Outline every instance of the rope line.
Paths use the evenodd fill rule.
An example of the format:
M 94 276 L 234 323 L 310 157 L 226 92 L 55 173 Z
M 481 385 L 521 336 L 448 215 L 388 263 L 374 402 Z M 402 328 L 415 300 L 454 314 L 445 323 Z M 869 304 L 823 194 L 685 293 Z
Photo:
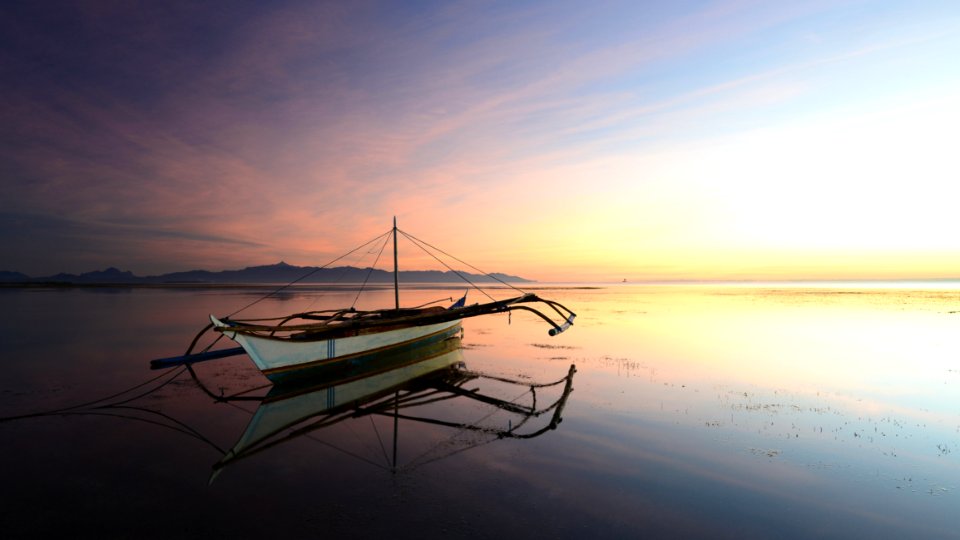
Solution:
M 230 314 L 225 318 L 229 318 L 241 312 L 266 299 L 275 295 L 289 287 L 309 277 L 320 270 L 325 268 L 345 258 L 392 233 L 392 229 L 363 244 L 327 263 L 322 266 L 315 268 L 301 277 L 289 283 L 284 285 L 262 297 L 239 309 Z
M 137 397 L 140 397 L 158 390 L 175 379 L 187 369 L 185 367 L 172 373 L 163 372 L 156 376 L 132 387 L 112 395 L 84 403 L 58 409 L 5 417 L 0 417 L 0 422 L 10 421 L 20 419 L 60 414 L 79 409 L 91 407 L 98 404 L 111 399 L 117 398 L 165 377 L 171 377 L 167 381 Z M 126 400 L 118 403 L 125 403 L 131 400 Z
M 343 266 L 337 274 L 335 279 L 329 284 L 335 286 L 340 284 L 346 275 L 349 268 L 348 266 Z M 320 299 L 324 297 L 328 290 L 322 290 L 314 296 L 310 303 L 306 306 L 305 311 L 309 311 L 311 307 L 315 305 Z M 373 251 L 367 251 L 368 256 Z M 362 261 L 363 257 L 359 260 Z
M 368 416 L 379 443 L 380 447 L 385 463 L 390 463 L 383 441 L 377 428 L 376 424 L 373 419 L 373 415 Z
M 424 247 L 419 243 L 420 241 L 402 231 L 399 231 L 409 240 L 426 253 L 432 257 L 449 270 L 453 272 L 475 289 L 483 294 L 492 301 L 497 301 L 491 295 L 468 279 L 468 278 L 458 271 L 454 269 L 449 265 Z
M 320 270 L 327 268 L 333 264 L 365 248 L 382 240 L 383 244 L 378 253 L 375 261 L 368 271 L 360 290 L 352 305 L 355 305 L 368 282 L 388 242 L 390 235 L 396 232 L 401 234 L 439 263 L 492 301 L 497 300 L 459 271 L 453 268 L 434 253 L 439 253 L 466 266 L 474 271 L 518 292 L 526 295 L 525 291 L 445 251 L 402 230 L 392 228 L 387 231 L 319 267 L 314 268 L 301 277 L 274 290 L 229 314 L 225 318 L 232 317 L 300 282 L 308 278 Z
M 306 434 L 305 437 L 317 443 L 356 459 L 382 470 L 387 471 L 390 469 L 381 464 L 374 461 L 354 452 L 352 452 L 316 437 L 311 434 Z
M 373 263 L 370 267 L 360 288 L 352 304 L 351 303 L 351 308 L 354 308 L 360 296 L 364 290 L 374 269 L 375 269 L 389 240 L 389 235 L 384 240 L 376 257 Z
M 158 426 L 191 437 L 207 444 L 217 451 L 223 454 L 223 449 L 207 438 L 199 434 L 191 428 L 183 429 L 176 425 L 166 424 L 160 421 L 132 415 L 112 412 L 102 412 L 110 410 L 111 406 L 106 406 L 88 411 L 72 411 L 56 414 L 59 416 L 98 416 L 109 417 L 142 422 L 148 424 Z M 130 409 L 142 412 L 157 412 L 147 409 L 131 407 Z M 156 413 L 178 424 L 183 424 L 161 413 Z
M 407 238 L 423 244 L 455 260 L 460 263 L 469 267 L 473 270 L 493 279 L 498 282 L 521 293 L 525 294 L 527 292 L 498 278 L 490 273 L 484 271 L 438 248 L 403 231 L 399 231 Z

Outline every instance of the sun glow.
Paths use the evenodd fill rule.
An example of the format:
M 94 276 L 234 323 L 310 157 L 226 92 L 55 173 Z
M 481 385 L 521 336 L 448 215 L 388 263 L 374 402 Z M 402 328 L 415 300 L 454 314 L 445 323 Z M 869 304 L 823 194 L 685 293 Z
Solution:
M 960 194 L 958 158 L 951 147 L 951 132 L 960 121 L 960 92 L 867 114 L 812 119 L 794 124 L 763 129 L 632 158 L 614 158 L 567 172 L 584 180 L 590 176 L 603 179 L 582 192 L 571 190 L 563 199 L 579 226 L 563 236 L 577 254 L 564 262 L 571 267 L 593 263 L 641 278 L 698 277 L 710 278 L 948 277 L 952 268 L 960 267 L 960 216 L 954 208 Z

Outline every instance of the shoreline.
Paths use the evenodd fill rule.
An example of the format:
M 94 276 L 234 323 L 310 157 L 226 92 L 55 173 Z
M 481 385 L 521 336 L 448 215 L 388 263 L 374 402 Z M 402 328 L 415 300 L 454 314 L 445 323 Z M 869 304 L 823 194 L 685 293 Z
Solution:
M 351 283 L 342 284 L 330 283 L 286 284 L 270 283 L 202 283 L 192 282 L 170 283 L 108 283 L 38 282 L 9 282 L 0 284 L 0 289 L 174 289 L 197 290 L 203 289 L 218 290 L 267 290 L 284 289 L 297 290 L 356 291 L 361 289 L 368 290 L 393 290 L 393 283 L 381 283 L 369 284 Z M 515 287 L 500 284 L 475 287 L 455 282 L 445 283 L 414 282 L 400 285 L 400 290 L 438 290 L 459 289 L 508 290 Z M 579 289 L 585 290 L 606 288 L 602 285 L 590 284 L 577 285 L 573 284 L 552 285 L 548 284 L 539 284 L 532 286 L 515 288 L 530 291 L 536 290 Z

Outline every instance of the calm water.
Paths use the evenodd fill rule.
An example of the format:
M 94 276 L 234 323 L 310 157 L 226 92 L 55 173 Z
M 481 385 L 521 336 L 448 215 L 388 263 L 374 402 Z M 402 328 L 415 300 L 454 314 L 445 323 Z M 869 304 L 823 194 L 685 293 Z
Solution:
M 254 300 L 257 290 L 63 289 L 0 290 L 1 417 L 55 410 L 109 398 L 68 412 L 0 423 L 1 528 L 4 538 L 61 535 L 96 537 L 370 537 L 625 537 L 809 537 L 958 538 L 960 523 L 960 298 L 957 290 L 702 286 L 610 286 L 539 291 L 580 314 L 572 330 L 553 339 L 539 320 L 521 313 L 466 320 L 461 360 L 470 372 L 529 384 L 561 381 L 573 364 L 577 371 L 558 426 L 530 439 L 503 437 L 504 432 L 531 433 L 550 427 L 551 411 L 523 421 L 506 411 L 464 396 L 415 408 L 416 416 L 475 428 L 399 420 L 393 460 L 394 423 L 388 415 L 362 415 L 313 430 L 225 466 L 210 484 L 213 467 L 243 435 L 260 402 L 215 402 L 186 373 L 149 371 L 148 359 L 180 354 L 211 313 L 226 314 Z M 215 393 L 229 394 L 266 383 L 244 356 L 197 365 L 197 376 Z M 266 315 L 350 304 L 355 293 L 299 290 L 259 303 L 245 315 Z M 510 403 L 531 403 L 529 387 L 478 376 L 462 386 Z M 463 292 L 433 289 L 403 291 L 404 304 L 412 305 Z M 561 400 L 563 384 L 536 390 L 537 407 Z M 389 305 L 392 291 L 361 298 L 359 308 Z M 131 392 L 119 394 L 160 374 L 162 378 Z

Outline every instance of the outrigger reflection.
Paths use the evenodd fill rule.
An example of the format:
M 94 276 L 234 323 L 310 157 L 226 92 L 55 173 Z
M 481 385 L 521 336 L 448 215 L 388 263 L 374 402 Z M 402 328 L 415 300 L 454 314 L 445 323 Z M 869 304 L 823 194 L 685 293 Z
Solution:
M 465 318 L 523 310 L 537 315 L 550 325 L 549 335 L 556 336 L 570 327 L 576 317 L 575 313 L 558 303 L 521 290 L 450 255 L 398 229 L 395 217 L 392 229 L 319 268 L 324 268 L 367 246 L 383 242 L 383 248 L 391 237 L 393 241 L 395 307 L 366 311 L 356 310 L 353 306 L 337 309 L 305 312 L 264 319 L 233 319 L 239 311 L 225 317 L 210 316 L 211 323 L 199 333 L 183 356 L 151 361 L 152 368 L 162 368 L 246 353 L 265 376 L 275 382 L 294 376 L 301 377 L 332 363 L 345 361 L 358 362 L 369 356 L 398 348 L 439 342 L 462 333 L 461 321 Z M 460 300 L 445 308 L 441 306 L 401 308 L 399 297 L 399 279 L 397 241 L 398 235 L 402 235 L 490 299 L 488 303 L 466 304 L 466 293 Z M 505 300 L 496 300 L 460 273 L 438 257 L 436 253 L 440 253 L 493 279 L 522 294 Z M 221 333 L 239 344 L 239 348 L 194 353 L 194 349 L 203 334 L 211 330 Z M 553 311 L 553 318 L 542 312 L 547 308 Z M 270 294 L 266 298 L 295 283 L 295 281 Z
M 502 439 L 533 439 L 557 428 L 570 393 L 576 368 L 572 364 L 564 377 L 556 381 L 543 383 L 492 376 L 466 369 L 459 336 L 429 344 L 397 348 L 385 353 L 370 356 L 367 362 L 355 365 L 345 362 L 330 365 L 316 377 L 275 384 L 264 397 L 249 397 L 246 390 L 232 396 L 217 396 L 194 375 L 194 381 L 217 402 L 254 401 L 260 403 L 242 435 L 213 467 L 212 482 L 227 465 L 308 434 L 316 437 L 321 431 L 342 423 L 365 418 L 384 418 L 393 421 L 392 455 L 381 466 L 371 457 L 364 458 L 350 451 L 345 440 L 335 444 L 333 438 L 323 439 L 328 446 L 394 473 L 412 470 L 469 449 Z M 448 434 L 434 433 L 441 439 L 415 452 L 402 464 L 398 463 L 398 438 L 400 421 L 410 424 L 426 424 L 451 430 Z M 455 413 L 463 407 L 449 405 L 451 401 L 465 400 L 494 410 L 466 420 Z M 527 388 L 527 400 L 515 395 L 517 388 Z M 543 402 L 540 391 L 554 397 Z M 547 420 L 532 422 L 541 415 Z

